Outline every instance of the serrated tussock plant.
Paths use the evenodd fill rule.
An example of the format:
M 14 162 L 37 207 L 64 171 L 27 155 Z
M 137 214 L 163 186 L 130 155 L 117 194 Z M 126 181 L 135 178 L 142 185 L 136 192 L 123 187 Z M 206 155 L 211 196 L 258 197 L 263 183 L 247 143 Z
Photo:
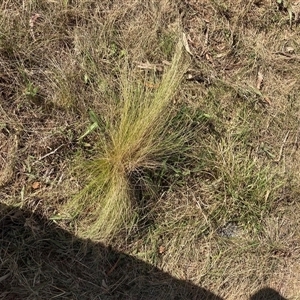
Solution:
M 80 170 L 84 176 L 85 186 L 67 205 L 68 210 L 79 220 L 79 234 L 86 237 L 107 240 L 113 238 L 115 234 L 121 230 L 129 231 L 137 220 L 137 209 L 138 205 L 135 200 L 130 178 L 134 172 L 139 174 L 139 170 L 146 170 L 158 168 L 171 156 L 182 151 L 186 144 L 188 134 L 184 125 L 172 127 L 172 101 L 184 74 L 187 70 L 188 64 L 184 56 L 182 44 L 179 42 L 175 50 L 171 64 L 162 76 L 156 89 L 148 89 L 136 80 L 128 68 L 120 75 L 120 93 L 113 119 L 105 126 L 104 133 L 99 140 L 97 147 L 97 156 L 80 164 Z

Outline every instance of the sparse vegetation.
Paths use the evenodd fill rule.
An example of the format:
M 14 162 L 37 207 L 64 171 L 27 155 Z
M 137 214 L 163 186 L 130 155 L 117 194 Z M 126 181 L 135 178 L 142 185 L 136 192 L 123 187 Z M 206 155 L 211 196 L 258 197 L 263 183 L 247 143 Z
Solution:
M 270 286 L 289 299 L 299 299 L 298 289 L 300 257 L 299 250 L 299 140 L 299 31 L 297 1 L 200 1 L 144 1 L 134 0 L 118 1 L 24 1 L 4 0 L 0 5 L 0 203 L 30 211 L 70 233 L 114 248 L 170 273 L 174 277 L 191 282 L 227 299 L 247 299 L 261 287 Z M 10 290 L 0 291 L 0 299 L 17 295 L 26 299 L 38 299 L 48 294 L 50 299 L 58 294 L 54 287 L 47 285 L 47 290 L 36 283 L 52 276 L 57 284 L 61 275 L 63 282 L 72 273 L 71 262 L 57 262 L 66 265 L 65 273 L 49 268 L 44 279 L 42 259 L 37 264 L 27 248 L 25 256 L 20 245 L 14 248 L 4 243 L 12 253 L 0 261 L 0 289 L 9 281 Z M 84 298 L 76 287 L 71 294 L 66 291 L 68 284 L 64 284 L 61 291 L 62 299 Z M 38 236 L 41 229 L 30 222 L 31 216 L 26 215 L 26 226 Z M 120 282 L 109 284 L 105 281 L 105 290 L 111 292 L 111 300 Z M 28 272 L 17 264 L 26 256 L 32 263 Z M 26 242 L 25 232 L 17 230 L 17 236 Z M 89 278 L 94 285 L 96 298 L 99 281 Z M 5 220 L 16 218 L 5 211 Z M 127 275 L 138 276 L 135 271 Z

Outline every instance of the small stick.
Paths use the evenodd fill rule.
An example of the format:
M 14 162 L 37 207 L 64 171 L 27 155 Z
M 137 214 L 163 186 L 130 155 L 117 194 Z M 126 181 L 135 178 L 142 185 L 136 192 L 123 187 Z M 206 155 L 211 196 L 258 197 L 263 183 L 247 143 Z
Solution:
M 288 131 L 284 139 L 279 152 L 278 158 L 275 160 L 273 161 L 278 163 L 280 160 L 281 160 L 283 152 L 283 150 L 285 146 L 287 140 L 290 133 L 290 131 Z
M 106 274 L 108 276 L 114 271 L 118 264 L 121 259 L 121 255 L 120 255 L 117 260 L 116 262 L 110 269 Z
M 49 156 L 57 152 L 60 148 L 64 146 L 66 144 L 63 144 L 61 145 L 54 150 L 41 157 L 32 164 L 33 165 L 39 161 L 40 161 Z

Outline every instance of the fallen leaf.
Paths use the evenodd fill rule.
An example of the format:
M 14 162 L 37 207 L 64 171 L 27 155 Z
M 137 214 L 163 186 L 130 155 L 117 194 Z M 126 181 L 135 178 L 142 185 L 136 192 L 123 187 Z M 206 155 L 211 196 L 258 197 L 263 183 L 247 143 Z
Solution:
M 212 63 L 213 62 L 211 56 L 207 53 L 206 52 L 205 57 L 208 61 Z
M 166 249 L 164 246 L 159 246 L 158 253 L 161 254 L 165 253 Z
M 295 51 L 296 50 L 292 47 L 286 47 L 285 51 L 286 49 L 286 53 L 287 52 L 291 54 L 293 54 Z
M 256 86 L 258 90 L 261 90 L 263 82 L 264 77 L 262 73 L 259 71 L 258 70 L 257 79 L 257 84 Z
M 40 19 L 41 15 L 37 13 L 36 13 L 32 15 L 29 21 L 29 25 L 32 29 L 33 28 L 39 17 Z
M 40 182 L 36 181 L 32 183 L 32 187 L 33 189 L 37 189 L 40 188 L 41 184 Z
M 171 62 L 164 60 L 163 59 L 162 64 L 169 66 L 171 66 Z
M 265 101 L 270 105 L 272 105 L 272 103 L 270 99 L 266 96 L 264 97 L 263 98 L 264 102 Z
M 107 290 L 109 289 L 107 288 L 109 288 L 104 279 L 102 279 L 102 283 L 101 281 L 102 287 Z
M 186 51 L 191 55 L 193 55 L 190 49 L 188 42 L 187 37 L 185 33 L 183 33 L 182 36 L 183 44 Z

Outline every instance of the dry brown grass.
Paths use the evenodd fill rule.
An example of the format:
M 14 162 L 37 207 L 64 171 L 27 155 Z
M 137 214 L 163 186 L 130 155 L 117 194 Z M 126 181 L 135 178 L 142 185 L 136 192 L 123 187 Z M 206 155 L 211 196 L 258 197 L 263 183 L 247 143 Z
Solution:
M 160 197 L 147 199 L 146 215 L 130 236 L 117 235 L 111 245 L 121 251 L 168 272 L 175 277 L 205 288 L 226 299 L 247 299 L 265 285 L 273 288 L 289 299 L 299 299 L 299 225 L 299 115 L 299 60 L 300 56 L 299 25 L 294 21 L 290 29 L 288 12 L 277 8 L 276 1 L 195 1 L 100 1 L 22 1 L 6 1 L 0 4 L 0 195 L 2 203 L 25 208 L 55 222 L 64 229 L 74 234 L 78 232 L 78 223 L 62 214 L 59 208 L 82 189 L 82 182 L 71 171 L 78 160 L 93 158 L 100 136 L 94 131 L 81 141 L 77 140 L 89 126 L 89 108 L 108 121 L 114 113 L 112 102 L 120 92 L 119 75 L 125 55 L 134 74 L 143 78 L 154 74 L 158 78 L 172 57 L 174 46 L 174 31 L 179 22 L 186 35 L 192 55 L 190 68 L 174 99 L 173 108 L 203 127 L 189 144 L 190 159 L 182 161 L 180 155 L 170 161 L 171 168 L 151 173 Z M 49 294 L 51 299 L 51 288 L 38 290 L 34 284 L 34 274 L 23 268 L 15 268 L 15 278 L 23 278 L 25 273 L 28 281 L 11 281 L 18 289 L 17 293 L 26 297 Z M 6 270 L 18 261 L 13 252 L 9 255 L 2 249 L 7 258 L 1 258 L 0 270 Z M 56 283 L 72 277 L 72 269 L 68 268 L 61 278 L 54 278 Z M 146 82 L 149 89 L 155 89 L 155 82 Z M 15 253 L 22 258 L 25 254 L 18 248 Z M 86 291 L 91 283 L 81 282 Z M 80 297 L 80 292 L 75 289 L 73 297 Z M 86 299 L 98 296 L 87 293 Z M 232 225 L 232 233 L 226 231 Z M 260 73 L 264 80 L 259 83 Z

